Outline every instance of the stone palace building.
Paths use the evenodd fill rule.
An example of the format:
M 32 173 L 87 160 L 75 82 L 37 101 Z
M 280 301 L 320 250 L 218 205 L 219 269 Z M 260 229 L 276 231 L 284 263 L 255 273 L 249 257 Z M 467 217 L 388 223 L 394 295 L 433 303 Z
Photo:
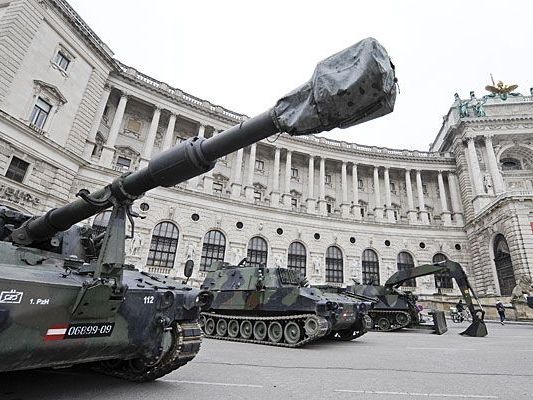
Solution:
M 295 267 L 313 283 L 346 284 L 353 280 L 382 283 L 397 270 L 448 258 L 462 263 L 479 294 L 508 296 L 520 276 L 530 276 L 533 259 L 533 96 L 519 95 L 484 97 L 484 105 L 474 94 L 467 100 L 455 98 L 429 151 L 399 150 L 331 140 L 314 136 L 295 137 L 282 135 L 275 141 L 263 141 L 220 159 L 213 171 L 172 188 L 157 188 L 136 203 L 135 209 L 146 218 L 137 220 L 135 237 L 128 243 L 128 261 L 145 270 L 181 277 L 185 260 L 193 259 L 196 267 L 192 282 L 202 281 L 206 268 L 214 261 L 238 262 L 246 256 L 250 262 Z M 122 173 L 144 167 L 152 156 L 194 135 L 210 137 L 244 120 L 248 117 L 191 95 L 121 63 L 65 0 L 0 0 L 0 204 L 23 212 L 39 214 L 73 200 L 80 189 L 94 190 L 107 184 Z M 412 290 L 420 294 L 459 293 L 448 275 L 419 278 Z M 110 212 L 105 212 L 88 221 L 98 232 L 104 231 Z

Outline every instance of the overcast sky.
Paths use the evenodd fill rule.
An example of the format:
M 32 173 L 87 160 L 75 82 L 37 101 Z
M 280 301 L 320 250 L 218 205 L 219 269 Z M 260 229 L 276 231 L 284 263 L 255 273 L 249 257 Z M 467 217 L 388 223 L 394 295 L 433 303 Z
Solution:
M 365 1 L 229 0 L 150 1 L 122 0 L 69 0 L 72 6 L 114 52 L 116 58 L 140 71 L 194 95 L 238 112 L 253 116 L 271 107 L 277 99 L 308 79 L 318 61 L 368 36 L 375 37 L 384 45 L 396 66 L 401 92 L 397 98 L 395 111 L 387 116 L 352 128 L 332 131 L 324 136 L 369 145 L 426 150 L 436 135 L 450 106 L 456 91 L 465 99 L 473 89 L 479 97 L 487 93 L 483 88 L 490 83 L 490 73 L 498 80 L 519 85 L 518 91 L 528 95 L 533 82 L 531 67 L 533 56 L 533 14 L 527 1 L 510 2 L 449 0 L 443 1 L 401 1 L 369 0 Z

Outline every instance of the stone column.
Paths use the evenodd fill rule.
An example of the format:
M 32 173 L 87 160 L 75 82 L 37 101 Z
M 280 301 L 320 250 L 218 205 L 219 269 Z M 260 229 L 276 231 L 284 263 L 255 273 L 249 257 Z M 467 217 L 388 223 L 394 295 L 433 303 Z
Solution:
M 405 179 L 407 199 L 408 204 L 408 208 L 407 212 L 409 223 L 416 223 L 418 218 L 417 217 L 417 213 L 414 207 L 413 194 L 412 184 L 411 179 L 411 170 L 406 168 L 405 173 Z
M 439 189 L 441 206 L 442 210 L 441 217 L 442 220 L 444 225 L 447 226 L 451 225 L 451 215 L 448 209 L 447 199 L 446 196 L 445 187 L 442 175 L 442 171 L 438 170 L 438 185 Z
M 158 128 L 161 110 L 160 108 L 156 106 L 152 119 L 148 134 L 145 141 L 140 163 L 140 168 L 146 167 L 151 157 Z
M 475 147 L 475 137 L 467 137 L 467 156 L 468 160 L 471 170 L 472 175 L 471 177 L 471 181 L 473 188 L 474 194 L 473 192 L 474 197 L 478 195 L 485 194 L 482 185 L 482 180 L 480 168 Z
M 454 216 L 455 221 L 458 226 L 462 226 L 464 223 L 464 219 L 461 204 L 461 200 L 458 191 L 458 184 L 456 176 L 454 172 L 448 172 L 448 182 L 450 193 L 452 209 Z
M 238 200 L 241 196 L 242 182 L 242 170 L 243 154 L 244 150 L 242 148 L 237 151 L 233 168 L 234 178 L 231 184 L 231 197 Z
M 121 97 L 116 110 L 106 143 L 103 148 L 100 160 L 100 164 L 105 167 L 112 167 L 112 164 L 115 152 L 115 146 L 119 131 L 123 118 L 128 99 L 128 95 L 126 93 L 122 93 Z
M 378 166 L 374 166 L 373 176 L 374 186 L 374 200 L 375 204 L 374 209 L 374 217 L 376 221 L 381 221 L 383 218 L 383 208 L 381 204 L 380 184 L 379 179 L 379 168 Z
M 203 138 L 205 134 L 205 125 L 201 124 L 199 124 L 199 127 L 197 135 L 198 137 L 202 137 Z M 214 134 L 213 135 L 214 137 Z
M 280 148 L 276 146 L 275 150 L 274 157 L 273 175 L 272 190 L 270 194 L 270 205 L 274 207 L 279 207 L 280 205 L 279 179 L 280 171 Z M 290 175 L 289 178 L 290 180 Z
M 494 191 L 497 195 L 503 193 L 505 190 L 504 182 L 501 174 L 498 167 L 498 163 L 496 157 L 492 141 L 492 135 L 485 135 L 485 146 L 487 151 L 488 161 L 488 165 L 493 184 Z
M 428 214 L 425 207 L 425 202 L 423 190 L 423 186 L 421 178 L 421 172 L 420 170 L 416 170 L 416 178 L 417 190 L 419 210 L 420 217 L 420 221 L 424 224 L 429 224 L 429 221 Z
M 315 214 L 316 210 L 316 202 L 314 196 L 314 156 L 309 156 L 308 177 L 308 196 L 306 202 L 307 209 L 307 213 Z
M 325 199 L 325 158 L 321 157 L 320 161 L 319 180 L 319 196 L 318 203 L 319 211 L 320 215 L 327 215 L 327 207 Z
M 254 203 L 254 190 L 253 183 L 255 167 L 256 155 L 256 149 L 257 145 L 255 143 L 250 146 L 250 154 L 249 158 L 247 174 L 245 190 L 245 196 L 248 201 Z
M 291 176 L 292 162 L 292 151 L 288 150 L 286 156 L 285 175 L 284 190 L 283 197 L 283 201 L 285 208 L 290 209 L 292 208 L 291 203 L 291 199 L 292 197 L 290 191 Z
M 90 160 L 93 151 L 96 143 L 96 136 L 109 98 L 112 89 L 107 83 L 104 87 L 97 110 L 96 110 L 91 128 L 89 132 L 83 154 L 83 158 L 86 160 Z
M 176 118 L 177 118 L 175 114 L 171 114 L 169 118 L 169 120 L 166 132 L 164 138 L 161 151 L 162 150 L 166 150 L 173 146 L 174 133 Z
M 357 165 L 356 163 L 353 163 L 352 170 L 352 175 L 353 197 L 353 202 L 352 211 L 353 215 L 356 220 L 360 220 L 361 216 L 359 202 L 358 174 Z
M 385 196 L 386 214 L 387 220 L 388 222 L 395 223 L 396 221 L 394 217 L 394 211 L 392 208 L 391 195 L 390 186 L 389 167 L 385 167 L 384 172 L 384 176 Z
M 343 218 L 349 218 L 350 206 L 348 202 L 348 194 L 347 171 L 347 162 L 343 160 L 341 168 L 341 183 L 342 197 L 341 210 L 341 214 Z

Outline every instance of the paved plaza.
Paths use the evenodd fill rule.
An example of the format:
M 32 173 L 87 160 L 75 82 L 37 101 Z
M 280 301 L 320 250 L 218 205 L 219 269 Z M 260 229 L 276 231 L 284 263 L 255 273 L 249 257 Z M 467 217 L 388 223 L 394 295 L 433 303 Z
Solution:
M 485 338 L 460 337 L 461 326 L 450 323 L 450 330 L 442 336 L 416 331 L 406 331 L 394 333 L 370 333 L 353 342 L 319 342 L 300 349 L 287 349 L 206 339 L 198 356 L 187 366 L 153 383 L 145 384 L 133 384 L 79 370 L 36 371 L 12 373 L 0 377 L 0 400 L 64 399 L 119 400 L 155 399 L 159 400 L 182 399 L 198 400 L 207 399 L 367 399 L 372 400 L 393 399 L 397 400 L 425 398 L 440 399 L 533 399 L 533 325 L 510 325 L 488 324 L 489 336 Z

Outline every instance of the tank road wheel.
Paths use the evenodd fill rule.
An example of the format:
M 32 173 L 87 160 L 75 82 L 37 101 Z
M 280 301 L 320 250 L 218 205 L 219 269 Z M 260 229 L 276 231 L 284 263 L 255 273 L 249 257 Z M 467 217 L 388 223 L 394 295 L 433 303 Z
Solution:
M 410 322 L 410 317 L 408 314 L 400 313 L 396 315 L 396 322 L 402 327 L 403 327 L 407 326 Z
M 239 332 L 239 322 L 236 320 L 230 320 L 230 323 L 229 321 L 227 329 L 228 333 L 228 336 L 232 338 L 236 338 L 238 336 Z
M 295 322 L 291 321 L 286 324 L 286 325 L 284 329 L 284 336 L 285 340 L 287 343 L 292 345 L 297 343 L 300 341 L 302 332 L 299 325 Z
M 269 324 L 268 329 L 268 337 L 271 342 L 276 343 L 280 342 L 283 336 L 283 329 L 282 325 L 278 322 L 274 321 Z
M 202 331 L 205 331 L 205 325 L 206 319 L 205 315 L 200 315 L 199 320 L 199 325 Z
M 222 337 L 226 335 L 228 326 L 227 321 L 224 319 L 219 319 L 216 325 L 216 331 L 217 335 Z
M 253 329 L 252 323 L 248 320 L 243 320 L 245 321 L 241 322 L 240 329 L 240 333 L 241 337 L 245 339 L 249 339 L 252 337 Z
M 205 322 L 204 330 L 205 334 L 210 336 L 214 334 L 215 330 L 215 326 L 216 326 L 215 322 L 213 318 L 208 318 Z
M 265 339 L 267 335 L 267 327 L 265 322 L 263 321 L 256 321 L 253 328 L 253 334 L 255 339 L 261 341 Z
M 312 316 L 307 318 L 305 322 L 304 327 L 305 332 L 308 337 L 313 337 L 319 334 L 320 326 L 317 316 Z
M 389 331 L 391 328 L 391 324 L 387 317 L 382 317 L 378 319 L 377 324 L 379 328 L 379 330 L 384 331 Z

